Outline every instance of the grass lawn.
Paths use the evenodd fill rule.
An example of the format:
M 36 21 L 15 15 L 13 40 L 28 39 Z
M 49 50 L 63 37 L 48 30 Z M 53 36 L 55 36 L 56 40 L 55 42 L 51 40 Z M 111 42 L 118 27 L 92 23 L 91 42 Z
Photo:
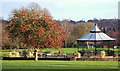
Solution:
M 3 60 L 2 63 L 2 68 L 5 69 L 118 69 L 118 62 L 116 61 L 62 61 L 48 60 L 41 60 L 37 61 L 31 60 Z
M 59 60 L 61 61 L 55 60 L 41 60 L 37 61 L 31 60 L 2 60 L 2 69 L 18 69 L 20 71 L 19 69 L 29 69 L 29 70 L 30 71 L 30 69 L 43 69 L 45 69 L 41 71 L 49 71 L 49 69 L 52 69 L 51 71 L 53 71 L 54 68 L 54 70 L 55 71 L 59 71 L 58 70 L 55 70 L 56 69 L 62 70 L 63 69 L 64 71 L 68 71 L 65 69 L 69 69 L 69 71 L 76 71 L 71 69 L 87 69 L 86 71 L 93 71 L 93 70 L 90 69 L 94 69 L 94 71 L 96 71 L 104 71 L 100 69 L 110 69 L 107 71 L 117 71 L 115 70 L 111 70 L 114 69 L 118 69 L 118 61 L 63 61 Z M 62 48 L 63 51 L 67 54 L 72 54 L 78 50 L 75 48 Z M 51 50 L 55 52 L 56 53 L 58 53 L 58 50 L 52 49 L 44 49 L 41 51 L 45 52 L 43 51 L 47 51 Z M 4 56 L 8 54 L 8 52 L 3 52 L 6 51 L 10 51 L 8 50 L 1 50 L 3 51 L 2 53 L 3 55 L 1 56 Z M 92 50 L 94 51 L 94 48 L 89 48 L 91 49 L 83 49 L 88 52 Z M 107 48 L 103 48 L 103 49 L 102 48 L 98 48 L 98 50 L 102 50 L 107 50 Z M 120 54 L 120 52 L 118 52 L 118 49 L 115 49 L 115 53 Z M 16 51 L 22 51 L 25 49 L 19 49 Z M 5 71 L 10 71 L 10 70 L 2 70 Z M 78 71 L 79 71 L 79 70 L 75 70 Z M 80 50 L 82 50 L 81 48 Z M 23 70 L 25 71 L 27 70 Z M 33 71 L 35 70 L 31 70 Z M 98 70 L 95 70 L 96 69 Z M 12 71 L 14 71 L 12 70 L 11 70 Z M 17 70 L 14 70 L 15 71 Z M 82 71 L 84 70 L 81 70 Z

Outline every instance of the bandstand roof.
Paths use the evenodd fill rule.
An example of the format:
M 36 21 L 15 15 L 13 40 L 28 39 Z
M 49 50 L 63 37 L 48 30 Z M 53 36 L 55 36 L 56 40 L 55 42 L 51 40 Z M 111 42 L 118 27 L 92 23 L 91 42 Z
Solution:
M 78 41 L 112 41 L 116 39 L 110 37 L 109 36 L 102 32 L 101 31 L 98 27 L 97 24 L 95 24 L 91 31 L 89 31 L 91 32 L 87 34 L 81 38 L 75 39 Z

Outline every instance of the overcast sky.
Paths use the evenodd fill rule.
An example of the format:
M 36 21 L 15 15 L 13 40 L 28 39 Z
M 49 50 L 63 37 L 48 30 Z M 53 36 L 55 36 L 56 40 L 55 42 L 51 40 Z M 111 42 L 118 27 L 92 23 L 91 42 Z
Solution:
M 77 20 L 75 21 L 82 20 L 86 20 L 95 18 L 100 19 L 100 18 L 103 19 L 111 19 L 118 18 L 118 4 L 119 0 L 19 0 L 19 2 L 16 1 L 18 0 L 1 0 L 0 3 L 0 17 L 3 17 L 4 19 L 8 19 L 9 16 L 11 11 L 14 9 L 18 9 L 24 6 L 26 6 L 31 2 L 36 2 L 43 8 L 47 8 L 53 17 L 53 18 L 59 20 L 68 19 Z

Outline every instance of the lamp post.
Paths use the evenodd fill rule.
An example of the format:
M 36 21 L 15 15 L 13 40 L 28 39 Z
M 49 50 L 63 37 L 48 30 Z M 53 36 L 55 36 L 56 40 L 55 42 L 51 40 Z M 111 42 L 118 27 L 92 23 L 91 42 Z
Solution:
M 95 45 L 95 55 L 97 55 L 97 50 L 96 45 L 96 41 L 94 41 Z
M 108 56 L 109 54 L 109 40 L 108 42 Z

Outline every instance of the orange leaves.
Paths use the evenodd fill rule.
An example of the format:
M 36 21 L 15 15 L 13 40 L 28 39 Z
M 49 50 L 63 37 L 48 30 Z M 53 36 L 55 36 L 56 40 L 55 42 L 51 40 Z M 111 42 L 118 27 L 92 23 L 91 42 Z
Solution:
M 28 31 L 30 29 L 26 27 L 25 26 L 25 30 Z
M 25 27 L 22 25 L 20 25 L 21 29 L 21 32 L 24 32 L 29 30 L 29 28 Z
M 24 25 L 20 25 L 21 29 L 23 26 Z
M 48 37 L 48 40 L 51 42 L 54 40 L 50 37 Z
M 9 24 L 12 24 L 13 22 L 11 20 Z
M 38 31 L 39 29 L 41 33 L 44 33 L 45 29 L 41 27 L 38 27 Z
M 35 39 L 35 41 L 38 41 L 40 39 Z
M 33 21 L 33 24 L 35 24 L 35 21 Z
M 23 27 L 21 30 L 21 32 L 24 32 L 25 31 Z
M 34 24 L 38 23 L 36 19 L 33 18 L 34 21 L 31 23 Z
M 41 11 L 36 10 L 32 10 L 24 8 L 23 8 L 19 10 L 15 10 L 13 13 L 13 17 L 10 23 L 14 26 L 14 29 L 18 28 L 16 29 L 20 31 L 19 32 L 17 31 L 14 33 L 19 33 L 20 35 L 19 34 L 19 39 L 23 40 L 19 42 L 23 42 L 23 44 L 26 44 L 22 46 L 26 47 L 26 45 L 28 45 L 33 48 L 38 47 L 44 47 L 57 48 L 59 47 L 59 49 L 62 45 L 62 41 L 66 39 L 64 39 L 64 34 L 65 34 L 61 28 L 58 24 L 55 24 L 55 22 L 49 14 L 43 14 L 43 12 Z M 17 24 L 20 27 L 16 27 Z M 15 34 L 10 34 L 13 35 Z M 13 22 L 14 20 L 14 24 Z
M 54 41 L 52 41 L 51 44 L 53 47 L 55 45 Z
M 28 28 L 31 28 L 31 24 L 28 24 Z
M 23 43 L 23 47 L 26 47 L 28 45 L 24 44 Z
M 29 34 L 28 37 L 30 39 L 34 38 Z
M 24 25 L 24 21 L 22 21 L 21 24 Z
M 44 23 L 42 22 L 44 21 L 40 21 L 40 24 Z
M 18 36 L 20 37 L 23 36 L 19 34 Z

